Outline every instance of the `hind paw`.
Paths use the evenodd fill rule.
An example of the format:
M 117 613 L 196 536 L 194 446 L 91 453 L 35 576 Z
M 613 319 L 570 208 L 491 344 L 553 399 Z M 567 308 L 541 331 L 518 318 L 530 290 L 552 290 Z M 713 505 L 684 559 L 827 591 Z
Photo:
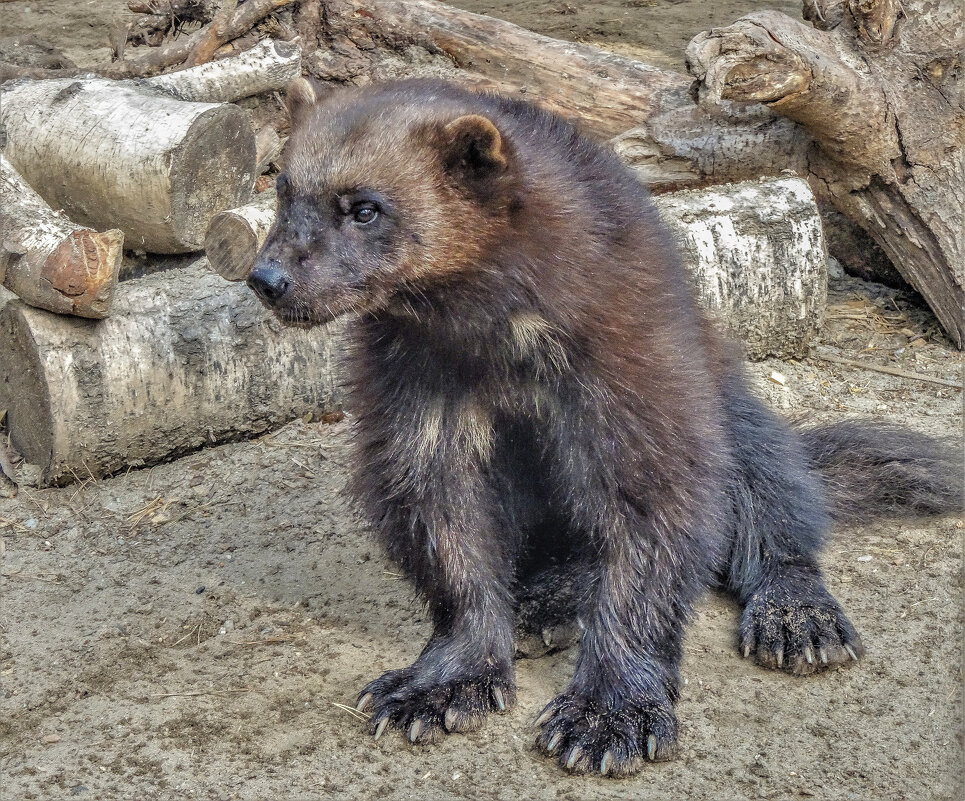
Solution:
M 795 596 L 784 590 L 763 590 L 754 595 L 745 608 L 740 626 L 740 647 L 744 658 L 753 656 L 757 664 L 767 668 L 784 670 L 795 675 L 806 675 L 857 660 L 865 653 L 860 637 L 837 602 L 823 587 L 802 597 Z

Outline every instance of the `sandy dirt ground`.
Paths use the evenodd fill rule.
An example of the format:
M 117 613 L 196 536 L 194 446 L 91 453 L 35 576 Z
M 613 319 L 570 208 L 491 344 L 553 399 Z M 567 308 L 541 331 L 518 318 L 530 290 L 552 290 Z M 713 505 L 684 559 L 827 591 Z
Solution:
M 413 748 L 395 734 L 374 742 L 350 707 L 365 681 L 414 659 L 429 632 L 421 606 L 376 548 L 341 492 L 350 462 L 348 420 L 332 425 L 296 422 L 255 441 L 203 450 L 170 464 L 53 490 L 23 490 L 0 500 L 0 799 L 25 799 L 533 799 L 816 799 L 943 801 L 962 797 L 962 520 L 881 522 L 837 531 L 824 559 L 830 586 L 864 637 L 868 656 L 857 665 L 808 679 L 761 670 L 736 654 L 736 606 L 720 596 L 708 595 L 687 635 L 679 758 L 622 781 L 568 776 L 533 751 L 535 716 L 569 678 L 574 650 L 518 662 L 519 705 L 474 734 L 453 736 L 435 747 Z M 962 393 L 952 388 L 831 364 L 816 357 L 799 362 L 766 361 L 748 366 L 762 395 L 782 413 L 830 420 L 856 415 L 900 422 L 934 434 L 961 437 Z M 903 293 L 844 279 L 834 282 L 822 345 L 837 356 L 960 381 L 963 367 L 929 313 Z M 690 35 L 752 9 L 750 3 L 646 2 L 570 4 L 566 3 L 461 3 L 560 36 L 658 51 L 673 66 Z M 121 2 L 0 3 L 2 33 L 35 32 L 63 47 L 81 65 L 104 60 L 107 24 L 126 13 Z

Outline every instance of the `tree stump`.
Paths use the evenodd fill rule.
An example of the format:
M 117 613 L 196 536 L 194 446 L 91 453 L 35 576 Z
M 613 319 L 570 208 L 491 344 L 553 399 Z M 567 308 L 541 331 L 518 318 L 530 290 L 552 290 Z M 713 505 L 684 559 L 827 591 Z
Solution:
M 923 295 L 958 348 L 965 344 L 965 235 L 965 108 L 962 103 L 961 60 L 965 45 L 965 7 L 957 0 L 805 0 L 805 16 L 815 27 L 810 27 L 771 10 L 748 15 L 730 26 L 697 35 L 688 47 L 687 56 L 702 104 L 713 105 L 722 100 L 757 101 L 802 126 L 812 139 L 808 157 L 810 180 L 817 193 L 870 234 L 909 283 Z

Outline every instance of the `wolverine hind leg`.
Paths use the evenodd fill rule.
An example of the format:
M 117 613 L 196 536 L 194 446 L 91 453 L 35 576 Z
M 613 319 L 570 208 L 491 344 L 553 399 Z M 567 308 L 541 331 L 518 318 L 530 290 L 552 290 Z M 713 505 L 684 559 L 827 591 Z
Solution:
M 801 675 L 857 660 L 863 653 L 862 641 L 844 612 L 827 588 L 817 559 L 831 521 L 818 477 L 807 467 L 804 451 L 795 434 L 734 379 L 724 395 L 736 466 L 731 488 L 734 517 L 722 582 L 743 606 L 738 644 L 744 657 L 753 657 L 759 665 Z

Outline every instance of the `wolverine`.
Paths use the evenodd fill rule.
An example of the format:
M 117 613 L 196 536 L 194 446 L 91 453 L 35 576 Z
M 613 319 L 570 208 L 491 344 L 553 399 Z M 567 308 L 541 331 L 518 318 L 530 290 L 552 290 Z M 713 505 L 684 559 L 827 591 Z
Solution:
M 957 510 L 962 499 L 956 457 L 945 445 L 903 429 L 848 421 L 824 427 L 793 427 L 775 416 L 749 392 L 740 358 L 701 317 L 673 244 L 645 190 L 617 158 L 562 119 L 532 104 L 430 80 L 410 80 L 322 93 L 302 78 L 288 92 L 293 128 L 277 181 L 279 212 L 247 283 L 282 322 L 308 327 L 349 315 L 347 377 L 357 459 L 350 487 L 381 543 L 427 603 L 434 631 L 416 662 L 371 681 L 357 697 L 376 738 L 391 726 L 415 744 L 478 728 L 489 712 L 505 712 L 515 703 L 514 636 L 518 621 L 578 620 L 580 637 L 574 675 L 538 718 L 537 747 L 570 771 L 624 776 L 675 753 L 683 631 L 697 600 L 708 587 L 731 593 L 741 607 L 737 647 L 761 666 L 805 675 L 860 659 L 864 650 L 856 629 L 826 587 L 817 558 L 834 519 L 946 513 Z

